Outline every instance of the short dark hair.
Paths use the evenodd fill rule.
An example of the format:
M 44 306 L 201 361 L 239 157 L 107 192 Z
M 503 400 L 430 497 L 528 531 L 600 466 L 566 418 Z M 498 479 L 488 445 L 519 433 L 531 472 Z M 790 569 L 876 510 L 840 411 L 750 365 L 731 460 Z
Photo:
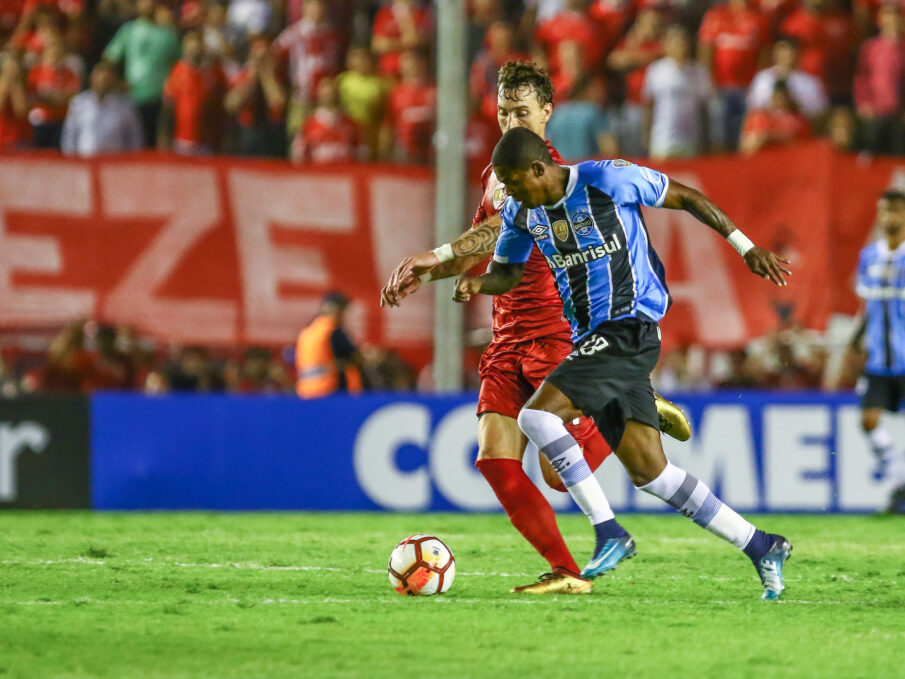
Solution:
M 505 132 L 497 144 L 492 155 L 492 166 L 497 167 L 505 167 L 519 170 L 528 168 L 533 162 L 537 161 L 547 164 L 553 164 L 553 160 L 545 141 L 535 133 L 527 128 L 518 127 Z
M 498 75 L 498 91 L 508 98 L 514 98 L 519 90 L 526 87 L 531 88 L 534 92 L 538 102 L 542 106 L 553 103 L 553 86 L 548 72 L 543 68 L 534 62 L 514 61 L 508 61 L 500 69 Z
M 774 42 L 774 46 L 781 44 L 787 45 L 793 49 L 798 50 L 800 49 L 800 41 L 795 37 L 791 35 L 785 34 L 781 34 Z
M 881 199 L 896 202 L 900 201 L 905 202 L 905 191 L 898 189 L 888 189 L 881 194 Z

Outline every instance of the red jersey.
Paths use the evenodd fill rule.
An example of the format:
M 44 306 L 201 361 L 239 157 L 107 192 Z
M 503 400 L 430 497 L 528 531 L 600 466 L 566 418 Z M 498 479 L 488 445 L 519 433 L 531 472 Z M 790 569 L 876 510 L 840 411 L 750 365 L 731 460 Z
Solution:
M 596 23 L 596 29 L 600 42 L 602 54 L 608 54 L 625 30 L 636 13 L 637 0 L 594 0 L 588 10 L 589 18 Z
M 768 42 L 768 30 L 766 17 L 756 10 L 748 9 L 736 11 L 725 5 L 720 5 L 706 11 L 698 34 L 701 43 L 712 46 L 713 52 L 713 75 L 716 86 L 722 88 L 733 88 L 748 87 L 758 69 L 758 56 L 762 47 Z
M 37 64 L 29 71 L 27 83 L 29 92 L 37 100 L 29 112 L 29 120 L 33 125 L 64 122 L 68 107 L 68 103 L 54 104 L 40 101 L 42 95 L 64 95 L 73 96 L 80 91 L 80 78 L 73 70 L 64 65 L 54 66 L 42 64 Z
M 357 127 L 351 119 L 341 113 L 319 108 L 306 118 L 293 143 L 293 157 L 306 162 L 321 163 L 354 161 L 360 142 L 360 135 Z
M 559 46 L 566 41 L 573 41 L 578 43 L 584 58 L 584 67 L 590 67 L 597 63 L 600 57 L 600 40 L 596 33 L 596 26 L 587 15 L 576 11 L 565 10 L 539 25 L 535 32 L 535 38 L 538 44 L 543 47 L 547 55 L 551 72 L 557 72 L 560 68 Z
M 532 248 L 521 282 L 506 294 L 493 296 L 493 322 L 492 326 L 494 341 L 507 341 L 520 342 L 541 337 L 559 337 L 570 342 L 571 330 L 562 313 L 562 302 L 556 289 L 552 275 L 544 257 L 537 248 Z M 491 165 L 487 165 L 482 176 L 483 199 L 473 218 L 473 227 L 500 213 L 507 197 L 504 185 L 497 179 Z M 555 162 L 564 163 L 558 152 L 547 141 L 547 146 Z
M 799 64 L 801 69 L 823 79 L 830 93 L 839 93 L 845 91 L 850 82 L 851 72 L 851 57 L 855 39 L 854 23 L 849 16 L 841 12 L 814 14 L 800 8 L 785 19 L 781 27 L 781 32 L 797 39 L 801 48 Z
M 206 116 L 222 99 L 226 89 L 226 77 L 220 67 L 215 65 L 205 66 L 196 66 L 184 60 L 180 60 L 173 67 L 164 85 L 163 95 L 174 104 L 174 138 L 184 143 L 197 144 L 207 141 L 204 137 Z
M 768 139 L 768 145 L 785 143 L 807 139 L 810 135 L 810 122 L 802 113 L 761 110 L 752 112 L 747 116 L 744 126 L 743 133 L 765 133 Z
M 375 16 L 372 31 L 373 36 L 389 37 L 397 40 L 401 38 L 400 21 L 412 21 L 416 32 L 422 35 L 426 41 L 432 30 L 432 16 L 429 10 L 415 6 L 411 8 L 409 16 L 403 16 L 394 4 L 379 8 Z M 386 52 L 379 57 L 379 69 L 383 75 L 397 76 L 399 72 L 400 51 Z
M 403 82 L 396 85 L 391 91 L 388 97 L 387 114 L 392 124 L 398 145 L 411 160 L 425 162 L 431 157 L 431 139 L 434 127 L 436 104 L 436 87 L 427 83 Z
M 643 66 L 624 73 L 625 89 L 625 96 L 627 101 L 636 104 L 642 103 L 643 97 L 643 87 L 646 75 L 647 66 Z M 637 48 L 655 58 L 659 58 L 663 56 L 663 48 L 661 40 L 657 39 L 653 40 L 647 40 Z M 626 47 L 626 39 L 620 43 L 619 49 Z

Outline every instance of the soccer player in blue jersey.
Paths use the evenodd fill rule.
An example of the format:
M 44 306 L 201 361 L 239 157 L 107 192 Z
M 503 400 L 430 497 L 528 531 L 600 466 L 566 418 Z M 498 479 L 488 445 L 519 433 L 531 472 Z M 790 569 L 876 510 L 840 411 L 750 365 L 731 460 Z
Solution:
M 857 272 L 856 292 L 863 300 L 862 320 L 852 343 L 854 349 L 864 339 L 867 355 L 865 373 L 857 387 L 861 394 L 862 428 L 868 437 L 872 450 L 885 469 L 886 476 L 892 481 L 893 487 L 887 510 L 892 513 L 905 513 L 905 462 L 887 430 L 879 424 L 882 411 L 899 412 L 905 397 L 905 192 L 895 190 L 885 192 L 877 203 L 877 223 L 882 232 L 881 238 L 861 250 Z
M 545 454 L 572 496 L 591 521 L 597 538 L 594 555 L 581 574 L 592 578 L 612 568 L 632 547 L 632 540 L 617 523 L 603 491 L 563 424 L 582 414 L 591 416 L 639 489 L 660 498 L 699 525 L 737 546 L 751 559 L 760 575 L 765 599 L 778 599 L 784 588 L 782 568 L 793 548 L 785 537 L 762 532 L 721 501 L 700 480 L 667 461 L 662 448 L 650 375 L 660 353 L 660 331 L 657 324 L 671 304 L 663 267 L 651 243 L 640 210 L 640 205 L 686 210 L 729 240 L 754 274 L 784 286 L 788 261 L 751 243 L 707 197 L 657 171 L 622 161 L 592 161 L 566 167 L 554 163 L 541 137 L 521 127 L 504 133 L 491 158 L 496 175 L 505 185 L 509 197 L 501 213 L 503 225 L 491 265 L 485 275 L 460 278 L 454 299 L 464 302 L 474 294 L 502 294 L 517 284 L 533 247 L 540 249 L 553 273 L 572 332 L 574 351 L 552 372 L 520 411 L 517 423 L 528 438 Z

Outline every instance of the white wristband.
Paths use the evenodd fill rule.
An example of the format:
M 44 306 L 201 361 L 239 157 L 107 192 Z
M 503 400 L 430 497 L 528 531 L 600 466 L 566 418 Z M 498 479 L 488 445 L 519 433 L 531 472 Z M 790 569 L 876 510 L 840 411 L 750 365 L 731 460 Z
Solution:
M 730 245 L 743 257 L 756 245 L 738 229 L 733 230 L 727 238 Z
M 452 247 L 450 243 L 446 243 L 432 250 L 432 251 L 437 257 L 440 263 L 448 262 L 456 258 Z
M 420 275 L 419 278 L 422 284 L 426 283 L 432 280 L 431 276 L 433 275 L 429 272 L 427 272 Z

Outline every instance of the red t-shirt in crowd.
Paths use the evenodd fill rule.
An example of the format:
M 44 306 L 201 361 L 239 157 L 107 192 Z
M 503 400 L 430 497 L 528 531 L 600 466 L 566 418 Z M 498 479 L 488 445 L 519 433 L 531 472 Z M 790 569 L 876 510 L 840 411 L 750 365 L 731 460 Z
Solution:
M 54 94 L 58 93 L 73 96 L 80 91 L 80 79 L 77 73 L 65 65 L 54 66 L 41 64 L 37 64 L 29 70 L 27 85 L 29 93 L 33 96 L 45 94 Z M 68 107 L 67 104 L 58 105 L 41 102 L 32 106 L 29 112 L 29 122 L 33 125 L 52 123 L 61 123 L 65 118 Z
M 27 14 L 33 11 L 39 6 L 46 5 L 55 7 L 68 16 L 76 16 L 82 13 L 85 2 L 84 0 L 25 0 L 23 8 L 23 14 Z
M 9 110 L 9 106 L 5 106 L 0 111 L 0 152 L 14 149 L 25 143 L 30 137 L 31 130 L 26 120 L 17 117 Z
M 226 76 L 218 65 L 195 66 L 181 59 L 173 67 L 164 85 L 164 97 L 172 102 L 174 109 L 174 139 L 189 144 L 200 144 L 206 141 L 204 125 L 206 112 L 221 101 L 226 89 Z
M 388 97 L 387 112 L 394 131 L 397 144 L 411 160 L 425 163 L 431 156 L 431 141 L 436 113 L 436 87 L 428 83 L 418 83 L 400 82 L 390 92 Z
M 12 30 L 18 23 L 21 17 L 25 0 L 0 0 L 0 27 L 6 31 Z
M 856 26 L 851 15 L 842 11 L 835 11 L 826 16 L 825 27 L 827 35 L 827 55 L 825 81 L 829 93 L 839 95 L 850 94 L 851 88 L 854 62 L 853 58 L 856 46 L 858 42 Z
M 293 143 L 293 157 L 307 162 L 322 163 L 354 161 L 361 137 L 357 125 L 349 118 L 341 113 L 319 108 L 305 119 Z
M 537 248 L 532 248 L 521 282 L 508 293 L 494 296 L 492 326 L 494 341 L 522 342 L 540 337 L 559 337 L 570 342 L 570 327 L 562 315 L 562 302 L 554 283 L 553 277 L 544 257 Z M 507 198 L 505 188 L 496 177 L 491 165 L 487 165 L 482 176 L 483 197 L 473 219 L 473 227 L 485 221 L 490 217 L 499 214 Z M 558 152 L 547 142 L 548 148 L 555 163 L 565 163 Z
M 885 116 L 892 115 L 900 111 L 903 105 L 903 83 L 905 83 L 905 41 L 894 42 L 879 36 L 868 40 L 862 46 L 859 54 L 853 89 L 855 105 L 861 115 L 872 116 Z
M 843 93 L 847 91 L 851 76 L 851 57 L 855 42 L 855 29 L 853 21 L 849 15 L 841 12 L 835 12 L 824 14 L 814 14 L 799 8 L 787 17 L 781 26 L 781 33 L 796 38 L 800 45 L 799 67 L 803 70 L 823 79 L 830 93 Z
M 646 74 L 647 66 L 644 66 L 625 73 L 624 77 L 626 92 L 625 90 L 626 101 L 639 105 L 642 101 L 642 92 Z M 659 58 L 663 56 L 663 49 L 661 40 L 647 40 L 640 45 L 640 49 L 655 58 Z M 623 49 L 627 42 L 623 40 L 616 49 Z
M 705 12 L 699 32 L 700 43 L 713 47 L 713 77 L 717 88 L 738 88 L 747 87 L 758 70 L 758 57 L 761 50 L 769 41 L 766 17 L 756 10 L 748 9 L 737 11 L 726 5 L 718 5 Z
M 255 123 L 255 96 L 254 92 L 237 114 L 237 121 L 241 127 L 252 127 Z M 276 123 L 281 121 L 285 107 L 280 106 L 271 106 L 267 104 L 262 92 L 260 98 L 262 107 L 266 107 L 266 113 L 270 122 Z M 249 82 L 252 77 L 247 68 L 243 68 L 232 76 L 229 83 L 229 87 L 236 87 L 241 86 Z
M 766 133 L 770 143 L 778 144 L 807 139 L 810 135 L 810 123 L 806 116 L 797 112 L 783 112 L 767 110 L 758 110 L 752 112 L 747 116 L 743 130 L 743 134 L 751 132 Z
M 373 36 L 379 36 L 400 40 L 401 34 L 397 7 L 391 4 L 380 8 L 375 17 L 372 32 Z M 427 39 L 432 34 L 432 23 L 431 14 L 428 9 L 421 7 L 413 7 L 412 10 L 416 31 Z M 384 75 L 395 76 L 399 75 L 399 67 L 400 51 L 393 51 L 381 55 L 379 61 L 379 68 Z
M 600 43 L 600 55 L 607 54 L 617 42 L 636 13 L 637 0 L 594 0 L 588 9 L 588 15 L 595 24 L 597 33 Z
M 580 12 L 566 10 L 541 23 L 536 29 L 535 38 L 544 49 L 548 57 L 551 73 L 559 70 L 559 45 L 566 41 L 573 41 L 578 43 L 584 56 L 584 65 L 588 67 L 596 64 L 601 55 L 600 48 L 600 40 L 597 35 L 594 23 L 589 19 L 588 15 Z
M 320 81 L 324 76 L 336 74 L 340 65 L 341 40 L 339 33 L 327 24 L 314 24 L 304 20 L 292 24 L 282 31 L 272 45 L 276 50 L 289 56 L 290 64 L 290 76 L 296 93 L 307 99 L 313 96 Z

